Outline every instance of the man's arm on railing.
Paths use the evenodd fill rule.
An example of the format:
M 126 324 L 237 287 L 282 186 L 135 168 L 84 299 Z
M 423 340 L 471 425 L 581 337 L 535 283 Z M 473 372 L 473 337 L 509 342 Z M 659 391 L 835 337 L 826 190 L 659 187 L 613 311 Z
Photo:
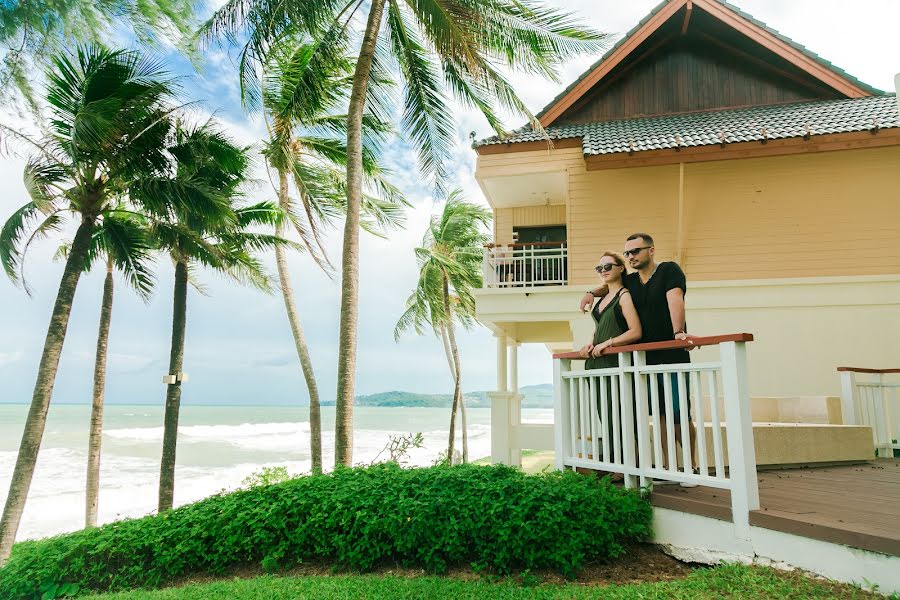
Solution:
M 585 293 L 580 302 L 580 310 L 583 312 L 587 312 L 592 306 L 595 298 L 604 295 L 608 292 L 608 288 L 605 284 L 601 286 L 585 292 Z

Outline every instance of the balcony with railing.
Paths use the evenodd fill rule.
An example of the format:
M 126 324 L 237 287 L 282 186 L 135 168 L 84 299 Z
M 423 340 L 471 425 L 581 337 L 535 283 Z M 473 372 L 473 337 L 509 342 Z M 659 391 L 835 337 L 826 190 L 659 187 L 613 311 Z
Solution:
M 528 288 L 540 286 L 562 286 L 568 284 L 568 251 L 566 242 L 533 242 L 531 243 L 491 244 L 484 246 L 483 279 L 485 288 Z

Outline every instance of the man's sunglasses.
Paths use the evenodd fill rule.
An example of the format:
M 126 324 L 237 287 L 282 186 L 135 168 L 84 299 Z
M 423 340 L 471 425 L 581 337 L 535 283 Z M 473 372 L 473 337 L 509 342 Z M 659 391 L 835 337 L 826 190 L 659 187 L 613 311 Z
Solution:
M 625 250 L 622 254 L 626 257 L 630 257 L 635 256 L 641 252 L 642 251 L 648 249 L 652 247 L 639 247 L 641 248 L 637 248 L 629 250 Z
M 605 264 L 600 264 L 595 267 L 596 273 L 602 273 L 611 271 L 613 267 L 620 266 L 614 263 L 607 263 Z

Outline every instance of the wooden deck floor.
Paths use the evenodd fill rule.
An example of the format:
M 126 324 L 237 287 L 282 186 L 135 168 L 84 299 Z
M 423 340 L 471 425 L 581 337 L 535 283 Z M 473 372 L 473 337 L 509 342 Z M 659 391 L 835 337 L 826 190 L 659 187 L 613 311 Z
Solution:
M 900 556 L 900 459 L 881 459 L 855 465 L 763 471 L 759 473 L 760 510 L 750 513 L 750 523 L 756 526 L 887 554 Z M 676 486 L 657 486 L 651 496 L 652 505 L 724 520 L 731 521 L 730 496 L 728 491 L 705 487 L 687 488 Z

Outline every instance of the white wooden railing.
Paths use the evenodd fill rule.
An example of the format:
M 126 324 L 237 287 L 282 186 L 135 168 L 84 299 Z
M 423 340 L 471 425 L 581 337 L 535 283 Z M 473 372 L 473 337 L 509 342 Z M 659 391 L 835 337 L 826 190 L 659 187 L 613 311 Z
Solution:
M 900 390 L 900 369 L 875 369 L 848 367 L 839 367 L 842 384 L 842 422 L 847 425 L 871 426 L 876 450 L 878 457 L 894 457 L 894 450 L 900 450 Z
M 484 247 L 483 272 L 484 288 L 529 287 L 547 285 L 567 285 L 567 246 L 565 242 L 554 242 L 552 243 L 492 244 Z
M 750 400 L 747 384 L 746 343 L 753 339 L 749 333 L 695 338 L 690 340 L 642 344 L 608 349 L 607 354 L 618 354 L 619 365 L 608 369 L 572 370 L 572 361 L 581 359 L 576 352 L 554 355 L 556 463 L 558 469 L 582 467 L 624 475 L 627 487 L 647 487 L 653 480 L 689 483 L 725 489 L 731 492 L 732 518 L 738 534 L 749 540 L 749 511 L 759 509 L 759 502 Z M 646 362 L 647 353 L 659 349 L 683 348 L 718 345 L 719 361 L 649 366 Z M 696 465 L 692 458 L 690 443 L 684 443 L 678 453 L 675 431 L 678 426 L 687 442 L 690 422 L 696 427 Z M 676 421 L 673 409 L 675 389 L 681 401 L 680 417 Z M 656 380 L 661 377 L 664 382 L 660 391 Z M 711 431 L 711 440 L 707 435 L 707 423 Z

